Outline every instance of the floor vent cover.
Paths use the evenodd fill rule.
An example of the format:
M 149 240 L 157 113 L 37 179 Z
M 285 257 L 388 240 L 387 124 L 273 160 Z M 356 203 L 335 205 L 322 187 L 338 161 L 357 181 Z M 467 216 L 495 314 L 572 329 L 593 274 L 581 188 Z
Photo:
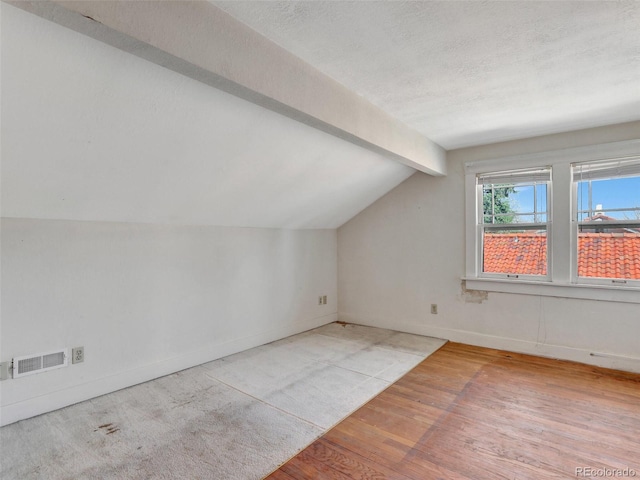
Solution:
M 28 375 L 42 372 L 58 368 L 65 367 L 68 365 L 67 353 L 67 349 L 62 349 L 56 351 L 27 356 L 17 357 L 13 358 L 13 378 L 17 378 Z

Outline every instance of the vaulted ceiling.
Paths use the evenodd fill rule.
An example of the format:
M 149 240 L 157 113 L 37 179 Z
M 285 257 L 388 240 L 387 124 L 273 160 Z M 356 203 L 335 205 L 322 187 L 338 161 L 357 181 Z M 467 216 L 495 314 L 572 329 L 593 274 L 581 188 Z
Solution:
M 68 2 L 58 1 L 2 3 L 2 216 L 9 217 L 284 228 L 336 228 L 419 169 L 432 174 L 446 174 L 444 150 L 640 119 L 640 2 L 125 2 Z
M 155 64 L 7 4 L 2 4 L 2 217 L 270 228 L 336 228 L 414 173 L 413 169 L 372 151 Z

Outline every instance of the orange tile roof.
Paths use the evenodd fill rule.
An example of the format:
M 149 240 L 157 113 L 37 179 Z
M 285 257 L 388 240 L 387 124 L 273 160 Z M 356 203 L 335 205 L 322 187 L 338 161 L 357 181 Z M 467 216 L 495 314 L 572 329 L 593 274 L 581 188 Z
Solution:
M 579 238 L 579 254 L 578 272 L 579 276 L 630 279 L 640 279 L 640 234 L 632 233 L 580 233 Z
M 484 237 L 484 271 L 494 273 L 508 273 L 546 275 L 546 235 L 532 233 L 518 234 L 514 233 L 502 234 L 495 234 L 487 233 Z
M 578 275 L 584 277 L 618 278 L 625 279 L 640 279 L 640 233 L 580 233 L 579 240 Z M 484 272 L 546 275 L 546 235 L 536 233 L 520 233 L 498 234 L 486 233 L 484 239 Z

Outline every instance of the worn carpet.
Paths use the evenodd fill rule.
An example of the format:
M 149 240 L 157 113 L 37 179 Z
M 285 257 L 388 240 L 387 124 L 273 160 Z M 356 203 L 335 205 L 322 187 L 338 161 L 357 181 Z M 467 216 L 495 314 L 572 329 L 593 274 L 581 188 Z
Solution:
M 380 392 L 440 347 L 445 341 L 432 338 L 361 326 L 333 323 L 326 326 L 40 416 L 0 428 L 0 479 L 32 479 L 260 479 L 298 452 L 332 426 Z

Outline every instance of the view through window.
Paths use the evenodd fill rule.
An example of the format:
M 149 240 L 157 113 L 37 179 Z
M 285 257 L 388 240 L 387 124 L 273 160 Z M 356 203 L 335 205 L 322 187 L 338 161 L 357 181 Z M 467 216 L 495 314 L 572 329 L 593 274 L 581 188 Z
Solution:
M 626 283 L 630 280 L 640 280 L 640 163 L 635 159 L 622 160 L 572 165 L 572 171 L 576 194 L 577 246 L 577 277 L 585 279 L 607 279 L 611 282 Z
M 480 227 L 482 251 L 482 273 L 488 276 L 496 275 L 509 277 L 534 276 L 548 276 L 548 246 L 547 237 L 550 207 L 549 186 L 551 175 L 550 168 L 543 168 L 493 173 L 477 176 L 479 203 L 482 209 Z

